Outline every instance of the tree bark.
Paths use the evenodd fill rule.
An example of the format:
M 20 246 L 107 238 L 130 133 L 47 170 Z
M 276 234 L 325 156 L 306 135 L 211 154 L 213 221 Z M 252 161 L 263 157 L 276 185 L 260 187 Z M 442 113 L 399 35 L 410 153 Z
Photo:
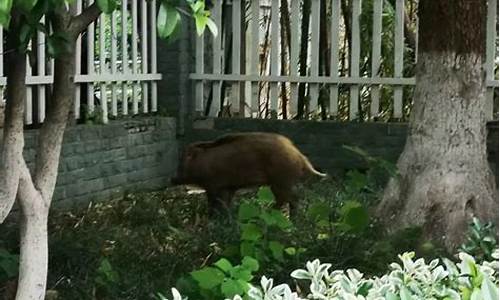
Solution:
M 416 68 L 416 85 L 406 144 L 397 164 L 399 176 L 390 180 L 377 211 L 379 217 L 393 230 L 412 225 L 422 226 L 425 237 L 438 241 L 451 251 L 462 242 L 470 219 L 475 216 L 485 221 L 498 221 L 497 190 L 494 183 L 494 178 L 487 161 L 486 143 L 485 92 L 486 85 L 482 64 L 484 56 L 484 23 L 486 8 L 485 1 L 472 2 L 465 0 L 450 1 L 440 0 L 424 0 L 419 3 L 419 12 L 421 22 L 418 61 Z

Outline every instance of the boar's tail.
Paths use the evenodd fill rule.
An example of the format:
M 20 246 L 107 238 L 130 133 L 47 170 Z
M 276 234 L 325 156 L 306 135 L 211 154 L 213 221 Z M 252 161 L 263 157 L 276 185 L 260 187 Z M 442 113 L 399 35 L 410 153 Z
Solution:
M 326 173 L 322 173 L 315 169 L 308 159 L 305 157 L 304 156 L 305 167 L 306 171 L 311 174 L 317 176 L 322 177 L 326 177 L 327 175 Z

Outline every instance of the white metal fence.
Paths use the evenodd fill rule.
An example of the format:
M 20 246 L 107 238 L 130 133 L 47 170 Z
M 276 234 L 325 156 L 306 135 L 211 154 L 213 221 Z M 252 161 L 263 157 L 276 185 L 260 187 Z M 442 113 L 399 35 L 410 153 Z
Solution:
M 77 83 L 74 109 L 76 118 L 92 118 L 107 123 L 110 117 L 117 117 L 121 115 L 132 115 L 157 111 L 157 81 L 161 79 L 161 75 L 157 71 L 156 22 L 156 0 L 123 0 L 119 8 L 110 15 L 102 14 L 96 23 L 90 25 L 88 29 L 77 41 L 76 58 L 76 71 L 75 82 Z M 38 33 L 37 37 L 31 41 L 31 49 L 36 55 L 36 62 L 33 67 L 28 62 L 26 82 L 28 86 L 25 110 L 25 123 L 29 125 L 43 122 L 45 115 L 46 102 L 53 79 L 54 61 L 47 56 L 46 36 L 42 33 Z M 3 68 L 4 60 L 3 53 L 10 50 L 5 48 L 4 44 L 0 42 L 0 91 L 5 87 L 6 81 Z M 72 5 L 72 9 L 77 13 L 81 12 L 83 8 L 92 4 L 95 0 L 75 0 Z M 4 32 L 0 26 L 0 41 L 3 41 Z M 82 116 L 82 112 L 87 116 Z
M 303 0 L 234 0 L 230 1 L 216 1 L 211 13 L 222 34 L 214 37 L 208 33 L 196 39 L 196 71 L 189 76 L 195 83 L 195 111 L 214 117 L 226 108 L 242 117 L 267 118 L 293 118 L 298 112 L 299 87 L 302 83 L 307 91 L 305 118 L 316 118 L 322 110 L 323 118 L 338 118 L 343 114 L 343 120 L 352 120 L 362 117 L 367 120 L 373 119 L 385 114 L 390 118 L 400 119 L 407 115 L 411 104 L 411 90 L 415 82 L 412 69 L 415 63 L 418 37 L 418 20 L 416 16 L 416 0 L 395 0 L 393 4 L 385 0 L 350 0 L 351 6 L 346 10 L 341 0 L 311 0 L 311 10 L 308 37 L 307 75 L 299 76 L 300 43 Z M 488 119 L 498 118 L 493 91 L 498 90 L 498 66 L 497 25 L 498 17 L 496 0 L 490 0 L 488 5 L 486 66 L 487 82 Z M 327 63 L 320 64 L 321 24 L 327 28 Z M 413 27 L 415 48 L 409 52 L 405 40 L 406 27 Z M 408 20 L 408 10 L 414 10 L 413 20 Z M 282 19 L 284 13 L 288 13 L 288 23 Z M 389 70 L 382 71 L 382 64 Z M 387 18 L 387 14 L 392 14 L 391 20 Z M 330 71 L 320 70 L 329 67 Z

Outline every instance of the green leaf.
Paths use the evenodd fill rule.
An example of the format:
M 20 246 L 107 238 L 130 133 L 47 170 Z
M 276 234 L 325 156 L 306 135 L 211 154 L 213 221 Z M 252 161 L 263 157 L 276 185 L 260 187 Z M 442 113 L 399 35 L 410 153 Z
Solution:
M 252 258 L 255 254 L 255 245 L 251 242 L 247 241 L 243 241 L 240 246 L 240 252 L 241 256 L 252 256 Z
M 490 279 L 486 277 L 483 281 L 481 288 L 482 299 L 487 300 L 495 300 L 499 299 L 498 287 L 494 284 L 492 283 Z
M 352 230 L 356 231 L 360 231 L 367 227 L 369 223 L 369 217 L 368 213 L 364 207 L 358 202 L 354 201 L 347 201 L 341 210 L 342 220 L 343 223 L 349 226 Z
M 272 217 L 275 221 L 275 223 L 280 229 L 285 230 L 290 228 L 291 226 L 292 228 L 292 224 L 290 221 L 281 211 L 277 210 L 272 210 L 270 213 Z
M 403 285 L 400 291 L 400 296 L 401 300 L 412 300 L 413 298 L 409 290 L 404 286 Z
M 195 18 L 195 23 L 198 36 L 201 36 L 203 33 L 205 29 L 206 23 L 207 25 L 208 16 L 207 16 L 203 14 L 196 14 L 192 16 Z
M 174 32 L 180 23 L 181 17 L 179 13 L 175 7 L 163 1 L 159 9 L 157 20 L 157 27 L 158 33 L 160 38 L 167 38 L 171 36 Z
M 264 203 L 274 203 L 275 199 L 274 195 L 271 190 L 268 186 L 264 186 L 259 188 L 257 195 L 259 202 Z
M 191 5 L 192 11 L 193 9 L 194 14 L 196 14 L 205 10 L 205 4 L 203 0 L 202 1 L 198 0 L 198 1 Z
M 486 299 L 482 298 L 481 291 L 479 288 L 474 288 L 471 295 L 470 299 L 473 300 L 484 300 Z M 496 299 L 498 299 L 497 297 Z
M 68 38 L 67 37 L 64 33 L 54 33 L 54 34 L 48 37 L 47 38 L 47 42 L 48 52 L 51 57 L 57 57 L 61 55 L 68 54 L 72 52 L 71 45 Z
M 38 1 L 31 11 L 31 12 L 28 16 L 30 23 L 39 23 L 43 15 L 47 13 L 50 7 L 50 5 L 49 1 Z
M 263 234 L 261 230 L 257 225 L 253 224 L 245 224 L 241 225 L 242 230 L 241 239 L 244 240 L 252 241 L 256 241 L 261 238 Z
M 279 261 L 283 261 L 284 259 L 283 255 L 284 249 L 285 247 L 280 242 L 274 241 L 270 241 L 269 244 L 269 249 L 271 250 L 273 257 Z
M 289 247 L 284 249 L 285 253 L 291 256 L 293 256 L 297 254 L 297 251 L 295 247 Z
M 394 293 L 390 291 L 388 291 L 385 295 L 385 299 L 388 300 L 399 300 L 399 297 Z
M 39 0 L 16 0 L 15 2 L 15 6 L 21 10 L 25 12 L 30 12 L 37 2 Z M 44 1 L 46 0 L 41 0 Z M 5 0 L 1 0 L 3 1 Z
M 260 211 L 258 207 L 254 205 L 247 203 L 242 203 L 239 208 L 238 213 L 238 221 L 245 221 L 256 217 L 260 215 Z
M 118 282 L 119 278 L 118 277 L 118 273 L 114 270 L 113 269 L 111 264 L 107 258 L 105 258 L 101 260 L 99 267 L 97 270 L 100 275 L 106 280 L 114 283 Z
M 307 216 L 313 220 L 313 221 L 317 222 L 325 220 L 329 221 L 330 208 L 328 204 L 324 202 L 317 201 L 310 206 L 307 211 Z
M 116 0 L 97 0 L 97 3 L 100 10 L 105 13 L 108 14 L 112 13 L 116 8 L 117 6 Z
M 223 272 L 216 268 L 210 267 L 206 267 L 204 268 L 190 273 L 193 278 L 198 282 L 199 286 L 203 289 L 212 289 L 221 284 L 224 280 L 225 276 Z
M 13 0 L 4 0 L 0 1 L 0 26 L 6 27 L 7 28 L 9 24 L 10 20 L 10 12 L 12 8 Z
M 245 256 L 242 261 L 242 266 L 243 266 L 248 269 L 255 272 L 256 271 L 258 271 L 259 267 L 259 262 L 255 259 L 254 258 L 249 256 Z
M 216 37 L 218 34 L 218 30 L 217 26 L 213 20 L 209 18 L 207 20 L 206 26 L 207 25 L 209 29 L 212 34 L 212 35 Z
M 253 272 L 243 266 L 237 266 L 232 269 L 231 269 L 230 273 L 231 277 L 235 279 L 239 279 L 244 281 L 247 282 L 251 281 L 253 277 L 251 273 Z
M 224 258 L 222 258 L 213 264 L 223 271 L 227 273 L 233 268 L 232 264 L 226 259 Z
M 24 44 L 28 44 L 32 34 L 32 29 L 30 25 L 26 23 L 24 23 L 21 27 L 20 32 L 20 36 L 19 34 L 20 39 L 20 43 L 24 45 Z
M 221 291 L 223 295 L 227 298 L 231 299 L 236 295 L 241 295 L 245 292 L 243 288 L 237 280 L 229 279 L 228 279 L 222 283 L 221 287 Z
M 272 215 L 268 212 L 264 211 L 259 215 L 260 219 L 264 221 L 264 223 L 268 226 L 272 226 L 276 224 L 276 221 Z

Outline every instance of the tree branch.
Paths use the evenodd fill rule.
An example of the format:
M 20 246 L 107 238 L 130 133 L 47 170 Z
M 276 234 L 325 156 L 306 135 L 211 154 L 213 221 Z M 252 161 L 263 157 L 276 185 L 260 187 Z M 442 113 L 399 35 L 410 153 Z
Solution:
M 93 22 L 97 19 L 102 12 L 95 1 L 91 6 L 87 7 L 82 13 L 78 15 L 73 17 L 70 24 L 70 31 L 78 36 L 81 33 Z

